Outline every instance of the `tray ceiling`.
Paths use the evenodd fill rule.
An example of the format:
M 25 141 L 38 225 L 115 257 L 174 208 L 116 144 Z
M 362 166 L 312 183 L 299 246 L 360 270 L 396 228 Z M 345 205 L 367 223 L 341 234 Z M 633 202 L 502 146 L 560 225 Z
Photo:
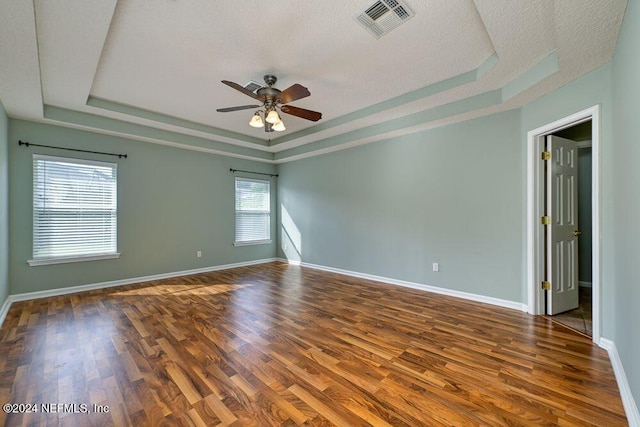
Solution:
M 169 0 L 141 1 L 36 0 L 4 2 L 0 8 L 0 98 L 11 117 L 47 122 L 156 143 L 276 163 L 311 156 L 522 106 L 594 69 L 612 57 L 627 1 L 623 0 L 458 0 L 404 1 L 415 15 L 377 40 L 354 19 L 372 4 L 371 0 L 306 2 L 281 0 L 276 7 L 253 1 Z M 285 115 L 286 132 L 269 134 L 248 126 L 252 110 L 217 114 L 216 108 L 250 104 L 254 101 L 219 82 L 224 79 L 244 84 L 252 80 L 261 82 L 264 74 L 276 74 L 280 90 L 297 82 L 309 88 L 311 96 L 291 104 L 323 113 L 323 119 L 316 123 Z

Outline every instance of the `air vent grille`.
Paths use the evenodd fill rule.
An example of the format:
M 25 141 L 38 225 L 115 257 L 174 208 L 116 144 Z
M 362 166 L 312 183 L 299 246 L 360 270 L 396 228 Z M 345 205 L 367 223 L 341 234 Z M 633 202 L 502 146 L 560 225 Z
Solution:
M 408 12 L 401 6 L 400 6 L 395 9 L 394 10 L 394 11 L 398 16 L 400 18 L 403 20 L 410 18 L 410 16 Z
M 376 20 L 383 16 L 383 15 L 389 11 L 389 8 L 384 4 L 380 1 L 379 1 L 365 11 L 366 15 L 373 20 Z
M 251 81 L 244 85 L 244 88 L 252 92 L 255 92 L 263 86 L 259 83 L 254 81 Z
M 401 0 L 378 0 L 364 11 L 356 16 L 354 19 L 375 37 L 379 38 L 386 34 L 415 15 Z

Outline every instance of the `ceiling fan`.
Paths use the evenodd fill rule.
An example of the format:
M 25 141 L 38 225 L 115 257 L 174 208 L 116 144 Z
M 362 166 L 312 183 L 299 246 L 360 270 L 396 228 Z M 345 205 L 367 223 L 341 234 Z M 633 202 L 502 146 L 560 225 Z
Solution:
M 256 100 L 263 104 L 247 105 L 217 109 L 216 112 L 229 112 L 241 110 L 259 108 L 256 112 L 249 123 L 254 128 L 264 127 L 266 132 L 283 131 L 286 129 L 283 122 L 278 113 L 278 109 L 283 113 L 295 116 L 312 121 L 317 121 L 322 118 L 322 114 L 318 112 L 290 105 L 282 105 L 310 96 L 309 90 L 305 87 L 297 83 L 282 91 L 273 87 L 277 80 L 276 76 L 270 75 L 265 75 L 264 78 L 266 85 L 253 92 L 238 84 L 227 80 L 222 80 L 222 83 L 235 89 Z

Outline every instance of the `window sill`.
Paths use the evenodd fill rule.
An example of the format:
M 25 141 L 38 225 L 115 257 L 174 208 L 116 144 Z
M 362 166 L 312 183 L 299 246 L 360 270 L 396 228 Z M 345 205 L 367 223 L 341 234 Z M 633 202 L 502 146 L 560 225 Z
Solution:
M 268 239 L 270 240 L 262 240 L 250 241 L 234 242 L 234 246 L 237 247 L 245 246 L 260 245 L 268 244 L 272 243 L 272 240 Z
M 113 253 L 111 254 L 106 254 L 86 256 L 63 257 L 55 258 L 35 259 L 26 261 L 31 266 L 37 266 L 57 264 L 72 263 L 78 262 L 93 261 L 111 259 L 119 258 L 121 253 Z

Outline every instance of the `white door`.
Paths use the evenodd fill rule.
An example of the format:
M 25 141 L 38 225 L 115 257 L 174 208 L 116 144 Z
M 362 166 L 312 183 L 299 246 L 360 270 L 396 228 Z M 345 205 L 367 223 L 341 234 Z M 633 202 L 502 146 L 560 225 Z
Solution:
M 551 154 L 547 169 L 547 214 L 550 218 L 550 223 L 547 227 L 547 280 L 552 286 L 547 293 L 547 314 L 552 315 L 577 308 L 579 304 L 578 271 L 578 246 L 577 241 L 579 233 L 578 228 L 577 205 L 577 149 L 576 142 L 551 135 L 547 137 L 547 150 Z

